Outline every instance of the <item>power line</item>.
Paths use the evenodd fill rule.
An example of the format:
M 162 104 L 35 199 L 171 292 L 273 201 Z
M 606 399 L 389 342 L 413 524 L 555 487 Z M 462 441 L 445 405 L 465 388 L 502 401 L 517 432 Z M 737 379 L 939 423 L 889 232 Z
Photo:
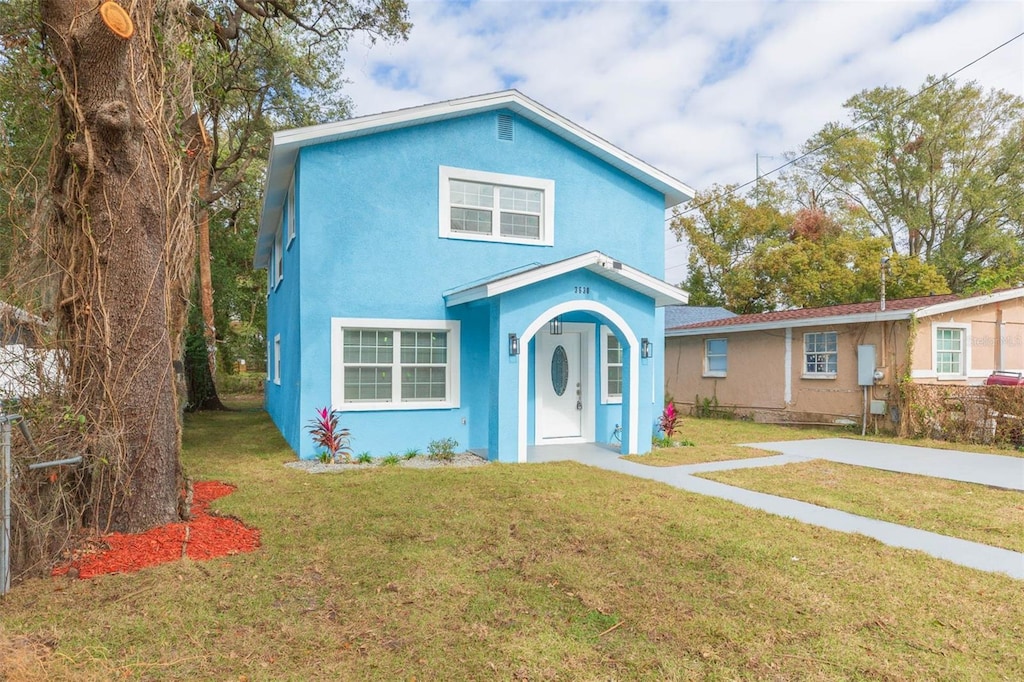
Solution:
M 760 175 L 753 180 L 748 181 L 712 197 L 698 204 L 691 205 L 681 212 L 666 219 L 666 223 L 678 217 L 684 216 L 705 206 L 717 200 L 733 194 L 737 191 L 756 183 L 759 179 L 773 174 L 836 143 L 843 138 L 850 136 L 866 126 L 879 120 L 881 114 L 865 121 L 858 125 L 843 132 L 833 139 L 782 164 Z M 1024 36 L 1023 31 L 1005 41 L 982 55 L 915 93 L 906 97 L 898 102 L 894 108 L 900 108 L 932 89 L 950 80 L 960 73 Z M 667 252 L 685 245 L 682 241 L 665 249 Z

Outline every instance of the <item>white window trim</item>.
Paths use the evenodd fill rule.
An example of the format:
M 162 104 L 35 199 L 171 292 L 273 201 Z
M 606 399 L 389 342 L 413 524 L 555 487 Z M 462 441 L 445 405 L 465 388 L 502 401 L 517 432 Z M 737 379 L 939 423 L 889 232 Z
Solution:
M 607 325 L 600 325 L 600 359 L 601 381 L 601 404 L 622 404 L 622 395 L 609 395 L 608 388 L 608 335 L 615 333 Z M 624 375 L 625 363 L 619 364 L 623 369 L 623 377 Z M 623 358 L 625 354 L 625 348 L 623 348 Z M 622 346 L 621 340 L 619 345 Z
M 553 180 L 464 169 L 453 167 L 439 166 L 439 234 L 441 238 L 529 245 L 553 246 L 555 218 L 554 213 L 554 204 L 555 184 Z M 538 190 L 543 192 L 543 210 L 539 239 L 532 239 L 502 236 L 498 234 L 474 234 L 451 231 L 451 223 L 450 180 L 457 180 Z
M 287 215 L 288 231 L 287 248 L 290 248 L 296 236 L 296 218 L 295 195 L 295 179 L 293 174 L 289 189 L 287 196 Z
M 803 340 L 801 355 L 801 374 L 803 379 L 818 380 L 834 380 L 838 377 L 839 336 L 838 332 L 833 330 L 826 330 L 815 332 L 807 332 L 803 334 Z M 806 341 L 808 336 L 814 334 L 830 334 L 836 334 L 836 362 L 837 372 L 833 373 L 824 372 L 820 373 L 811 373 L 807 372 L 807 350 Z
M 969 377 L 971 368 L 971 325 L 966 323 L 957 323 L 949 322 L 945 323 L 933 322 L 931 330 L 932 356 L 931 368 L 935 378 L 940 381 L 944 380 L 963 381 Z M 962 330 L 961 373 L 938 373 L 938 353 L 937 334 L 939 329 L 957 329 Z
M 429 320 L 362 318 L 336 318 L 331 318 L 331 395 L 333 408 L 348 411 L 384 411 L 454 409 L 460 407 L 460 322 L 456 320 Z M 448 398 L 444 401 L 344 402 L 344 375 L 345 367 L 343 355 L 344 343 L 343 335 L 345 329 L 377 329 L 397 331 L 448 331 L 448 354 L 446 394 Z M 399 372 L 393 378 L 393 395 L 400 395 L 401 378 Z
M 723 337 L 705 339 L 704 344 L 703 369 L 702 377 L 715 378 L 724 378 L 727 376 L 728 354 L 728 338 Z M 726 344 L 726 351 L 725 355 L 726 361 L 726 371 L 712 371 L 708 369 L 708 343 L 712 341 L 724 341 Z
M 276 385 L 281 385 L 281 338 L 280 333 L 274 336 L 273 347 L 273 368 L 274 376 L 273 380 Z

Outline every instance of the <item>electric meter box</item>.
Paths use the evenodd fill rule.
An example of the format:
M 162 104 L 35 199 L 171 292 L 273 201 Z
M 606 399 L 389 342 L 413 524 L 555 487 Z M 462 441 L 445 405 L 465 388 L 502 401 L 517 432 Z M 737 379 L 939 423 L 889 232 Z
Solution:
M 858 345 L 857 350 L 858 372 L 858 386 L 873 386 L 875 382 L 874 374 L 876 369 L 876 354 L 874 345 Z

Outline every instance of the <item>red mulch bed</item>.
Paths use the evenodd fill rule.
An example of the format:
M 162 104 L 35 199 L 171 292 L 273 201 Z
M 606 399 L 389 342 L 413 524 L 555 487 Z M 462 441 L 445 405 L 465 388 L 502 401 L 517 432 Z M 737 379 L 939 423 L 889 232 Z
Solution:
M 73 559 L 54 568 L 51 575 L 57 576 L 77 573 L 79 578 L 90 578 L 105 574 L 133 572 L 150 566 L 179 560 L 185 556 L 195 560 L 207 559 L 251 551 L 259 547 L 259 530 L 247 527 L 236 519 L 213 515 L 208 510 L 209 503 L 234 491 L 234 486 L 214 481 L 205 481 L 194 484 L 192 513 L 193 521 L 167 524 L 139 534 L 112 533 L 99 538 L 99 550 L 76 554 Z

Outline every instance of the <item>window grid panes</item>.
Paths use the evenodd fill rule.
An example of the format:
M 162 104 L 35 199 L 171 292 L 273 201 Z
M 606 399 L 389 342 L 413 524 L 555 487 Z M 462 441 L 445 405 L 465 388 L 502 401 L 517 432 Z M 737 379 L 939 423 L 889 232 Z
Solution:
M 727 371 L 727 339 L 709 339 L 705 341 L 705 372 L 709 374 L 714 374 L 725 375 Z
M 804 334 L 805 366 L 805 374 L 812 375 L 835 375 L 837 371 L 837 365 L 838 347 L 837 332 L 818 332 Z
M 452 232 L 500 236 L 536 240 L 541 240 L 541 226 L 543 218 L 544 191 L 540 190 L 471 182 L 452 179 L 450 183 L 450 195 L 451 211 L 450 228 Z M 499 211 L 493 210 L 496 205 Z
M 938 328 L 936 332 L 936 370 L 938 374 L 954 374 L 958 375 L 963 373 L 963 330 L 954 328 Z
M 622 363 L 623 353 L 622 348 L 617 338 L 614 334 L 607 334 L 607 392 L 609 397 L 621 397 L 623 380 L 622 373 Z
M 448 331 L 346 329 L 343 334 L 344 398 L 346 402 L 395 402 L 397 396 L 400 401 L 445 401 L 448 397 Z M 395 353 L 396 344 L 399 350 Z

